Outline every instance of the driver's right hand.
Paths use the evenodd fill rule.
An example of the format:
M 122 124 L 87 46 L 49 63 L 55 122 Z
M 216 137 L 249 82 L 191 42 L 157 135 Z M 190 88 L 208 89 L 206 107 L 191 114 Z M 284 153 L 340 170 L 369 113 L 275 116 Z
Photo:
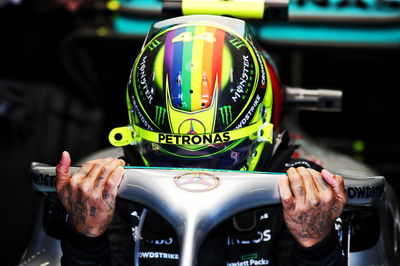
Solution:
M 69 172 L 70 168 L 71 160 L 69 153 L 64 150 L 61 160 L 56 169 L 57 179 L 56 188 L 58 195 L 68 214 L 72 226 L 79 232 L 84 235 L 91 237 L 99 236 L 105 232 L 113 219 L 115 208 L 115 203 L 118 187 L 125 173 L 124 168 L 125 162 L 120 159 L 112 158 L 100 159 L 86 162 L 82 167 L 71 176 Z

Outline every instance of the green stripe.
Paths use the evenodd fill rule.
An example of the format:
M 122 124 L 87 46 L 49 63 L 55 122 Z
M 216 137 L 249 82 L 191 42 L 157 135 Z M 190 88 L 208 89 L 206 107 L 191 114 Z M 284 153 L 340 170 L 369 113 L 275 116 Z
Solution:
M 258 257 L 257 253 L 253 253 L 255 254 L 250 254 L 242 256 L 242 260 L 244 260 L 257 259 Z
M 191 86 L 191 72 L 187 70 L 191 70 L 190 65 L 192 60 L 193 48 L 193 42 L 184 42 L 183 50 L 182 65 L 182 95 L 183 99 L 184 106 L 186 106 L 185 110 L 191 110 L 191 96 L 190 92 Z M 196 27 L 186 27 L 186 31 L 188 32 L 192 32 L 193 35 Z

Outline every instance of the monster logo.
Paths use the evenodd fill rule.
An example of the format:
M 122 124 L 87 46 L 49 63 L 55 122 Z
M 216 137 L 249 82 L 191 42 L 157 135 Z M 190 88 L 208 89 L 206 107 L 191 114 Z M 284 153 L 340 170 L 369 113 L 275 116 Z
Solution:
M 246 46 L 240 39 L 236 38 L 233 39 L 229 41 L 236 49 L 240 50 L 241 47 Z
M 165 124 L 164 123 L 165 119 L 166 109 L 160 106 L 156 106 L 156 121 L 157 125 Z
M 219 109 L 221 113 L 221 115 L 222 121 L 225 126 L 228 126 L 232 121 L 232 109 L 231 105 L 227 105 L 227 106 L 220 107 Z
M 157 40 L 154 40 L 148 47 L 150 51 L 152 51 L 156 48 L 161 44 L 161 42 Z

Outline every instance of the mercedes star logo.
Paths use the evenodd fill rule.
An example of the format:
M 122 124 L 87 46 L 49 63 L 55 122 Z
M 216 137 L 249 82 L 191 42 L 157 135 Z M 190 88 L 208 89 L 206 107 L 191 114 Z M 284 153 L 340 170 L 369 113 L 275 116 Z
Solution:
M 202 192 L 209 191 L 213 189 L 219 185 L 220 181 L 218 177 L 212 174 L 204 172 L 190 172 L 192 173 L 187 173 L 176 176 L 174 180 L 175 180 L 176 185 L 180 188 L 187 191 L 194 192 Z

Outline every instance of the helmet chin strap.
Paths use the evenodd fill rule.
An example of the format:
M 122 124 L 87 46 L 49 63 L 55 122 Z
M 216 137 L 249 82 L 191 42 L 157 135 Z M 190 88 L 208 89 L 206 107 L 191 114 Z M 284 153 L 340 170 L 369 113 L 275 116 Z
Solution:
M 194 134 L 178 134 L 152 131 L 141 127 L 135 124 L 129 126 L 113 128 L 109 135 L 109 140 L 112 145 L 117 146 L 124 146 L 134 144 L 142 139 L 144 139 L 150 142 L 163 144 L 182 145 L 202 145 L 224 143 L 241 139 L 248 137 L 254 140 L 254 134 L 258 134 L 256 136 L 258 142 L 268 142 L 272 143 L 273 137 L 273 124 L 260 120 L 245 127 L 228 131 L 212 133 Z
M 270 122 L 265 121 L 259 128 L 257 132 L 257 140 L 258 144 L 253 153 L 249 158 L 246 163 L 241 169 L 243 171 L 263 171 L 265 166 L 267 162 L 270 158 L 272 153 L 273 135 L 273 128 L 274 130 L 273 124 L 269 123 Z
M 257 135 L 257 141 L 260 142 L 267 142 L 272 143 L 273 141 L 273 124 L 266 121 L 258 128 Z

